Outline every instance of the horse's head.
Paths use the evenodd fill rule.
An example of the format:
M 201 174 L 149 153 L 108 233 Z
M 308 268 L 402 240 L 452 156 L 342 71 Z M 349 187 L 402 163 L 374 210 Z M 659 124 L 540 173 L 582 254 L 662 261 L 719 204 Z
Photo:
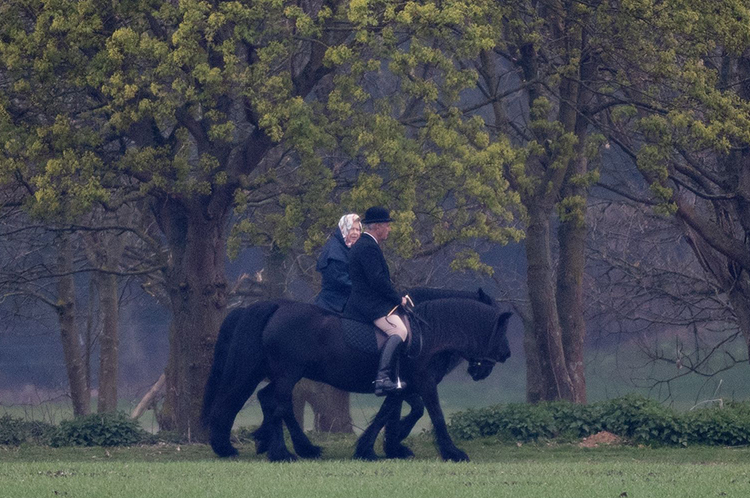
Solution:
M 491 357 L 502 363 L 508 359 L 511 355 L 510 347 L 507 337 L 507 330 L 509 319 L 513 313 L 506 312 L 499 315 L 496 323 L 492 341 L 491 342 Z
M 486 355 L 479 358 L 473 358 L 469 359 L 469 365 L 467 371 L 474 381 L 483 380 L 489 376 L 497 362 L 505 362 L 511 355 L 509 343 L 507 339 L 507 326 L 511 313 L 504 313 L 498 316 L 492 338 Z
M 492 371 L 494 367 L 496 362 L 492 360 L 486 359 L 479 359 L 475 360 L 469 360 L 469 364 L 467 369 L 467 373 L 471 376 L 474 381 L 479 381 L 484 379 L 488 377 Z

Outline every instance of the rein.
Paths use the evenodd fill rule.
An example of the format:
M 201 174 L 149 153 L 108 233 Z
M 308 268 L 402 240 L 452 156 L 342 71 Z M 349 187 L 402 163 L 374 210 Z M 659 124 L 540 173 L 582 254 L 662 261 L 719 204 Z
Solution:
M 402 308 L 409 321 L 411 329 L 411 337 L 412 341 L 418 338 L 418 346 L 415 353 L 412 354 L 413 347 L 411 343 L 406 354 L 407 358 L 412 359 L 412 360 L 418 358 L 422 353 L 424 346 L 424 341 L 422 327 L 426 327 L 429 326 L 428 322 L 414 311 L 413 303 Z M 411 303 L 410 298 L 409 301 Z

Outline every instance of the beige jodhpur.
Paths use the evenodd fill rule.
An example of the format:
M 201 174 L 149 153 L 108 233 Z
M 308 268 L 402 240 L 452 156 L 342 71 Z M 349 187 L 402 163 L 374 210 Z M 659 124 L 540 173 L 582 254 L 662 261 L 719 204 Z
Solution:
M 393 335 L 397 335 L 404 341 L 406 341 L 408 334 L 408 325 L 403 318 L 394 313 L 391 315 L 379 318 L 372 323 L 389 336 Z

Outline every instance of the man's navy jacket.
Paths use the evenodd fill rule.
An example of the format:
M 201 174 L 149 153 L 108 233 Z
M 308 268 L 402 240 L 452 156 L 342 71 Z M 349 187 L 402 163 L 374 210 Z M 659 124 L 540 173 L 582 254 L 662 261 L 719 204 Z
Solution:
M 371 235 L 364 233 L 352 247 L 349 254 L 349 274 L 352 284 L 352 290 L 344 311 L 344 316 L 350 318 L 365 322 L 372 322 L 377 319 L 386 316 L 393 308 L 401 303 L 401 297 L 391 283 L 389 269 L 381 248 Z

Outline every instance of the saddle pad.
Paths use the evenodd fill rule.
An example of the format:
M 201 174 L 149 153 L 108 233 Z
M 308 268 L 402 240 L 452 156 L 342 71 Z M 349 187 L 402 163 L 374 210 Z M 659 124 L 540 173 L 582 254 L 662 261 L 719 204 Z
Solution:
M 341 318 L 341 323 L 344 340 L 347 345 L 362 352 L 372 354 L 378 354 L 379 350 L 377 335 L 382 335 L 374 325 L 345 318 Z

